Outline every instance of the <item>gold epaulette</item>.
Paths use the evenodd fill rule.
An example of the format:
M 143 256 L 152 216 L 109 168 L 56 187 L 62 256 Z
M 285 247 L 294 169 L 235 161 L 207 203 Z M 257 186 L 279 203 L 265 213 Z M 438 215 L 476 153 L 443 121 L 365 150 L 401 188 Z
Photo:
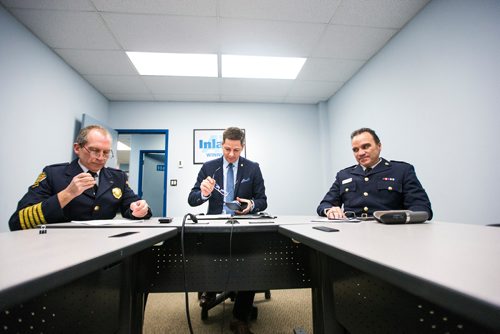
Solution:
M 37 178 L 34 183 L 31 187 L 31 188 L 35 188 L 38 187 L 40 182 L 46 179 L 47 176 L 45 172 L 42 172 Z
M 46 222 L 42 210 L 42 204 L 41 202 L 34 205 L 24 208 L 19 211 L 19 216 L 20 224 L 22 229 L 27 229 L 34 228 L 41 224 L 45 224 Z

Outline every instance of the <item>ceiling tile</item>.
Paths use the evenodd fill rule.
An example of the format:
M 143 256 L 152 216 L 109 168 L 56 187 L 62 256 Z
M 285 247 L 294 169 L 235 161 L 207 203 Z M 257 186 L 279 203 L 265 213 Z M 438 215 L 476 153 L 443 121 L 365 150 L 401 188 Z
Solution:
M 217 32 L 217 18 L 169 16 L 145 15 L 113 14 L 108 14 L 104 13 L 102 15 L 113 34 L 122 47 L 127 51 L 158 52 L 187 53 L 214 53 L 218 51 Z
M 0 2 L 8 8 L 43 9 L 69 10 L 82 11 L 91 11 L 95 9 L 90 0 L 70 0 L 72 1 L 64 0 L 0 0 Z
M 142 0 L 92 0 L 98 10 L 102 11 L 120 13 L 156 14 L 180 15 L 201 16 L 216 16 L 216 0 Z
M 150 93 L 142 80 L 141 76 L 121 76 L 99 75 L 84 75 L 84 78 L 92 84 L 97 89 L 104 94 L 110 93 L 117 94 L 148 94 Z
M 340 2 L 340 0 L 275 0 L 271 1 L 267 0 L 220 0 L 220 8 L 219 13 L 221 17 L 260 19 L 278 20 L 302 22 L 307 22 L 328 23 Z
M 375 54 L 397 31 L 396 29 L 371 28 L 365 27 L 347 26 L 339 25 L 331 25 L 328 28 L 319 45 L 313 50 L 313 57 L 338 58 L 345 59 L 366 60 Z
M 331 81 L 346 81 L 364 65 L 365 61 L 357 60 L 322 58 L 308 58 L 297 78 L 299 80 L 308 80 Z
M 158 101 L 180 101 L 201 102 L 218 102 L 219 100 L 219 96 L 214 94 L 154 94 L 155 100 Z
M 288 96 L 293 97 L 316 97 L 322 99 L 327 99 L 335 93 L 345 82 L 332 82 L 310 81 L 295 81 L 288 95 Z
M 110 100 L 153 101 L 203 101 L 316 103 L 330 97 L 346 82 L 416 13 L 430 0 L 210 0 L 0 0 L 19 20 Z M 307 57 L 308 59 L 296 80 L 228 79 L 216 78 L 139 76 L 124 51 L 237 54 L 270 56 Z
M 58 48 L 97 49 L 108 50 L 115 49 L 119 49 L 112 36 L 108 31 L 101 18 L 97 13 L 88 12 L 54 11 L 23 9 L 14 9 L 13 14 L 20 20 L 36 35 L 44 42 L 51 47 Z
M 108 93 L 104 94 L 107 99 L 111 101 L 151 101 L 155 100 L 155 98 L 153 94 L 123 94 L 111 93 Z
M 284 101 L 284 97 L 282 96 L 257 95 L 256 95 L 243 94 L 241 95 L 222 95 L 220 100 L 222 101 L 220 102 L 228 102 L 259 103 L 283 103 Z
M 124 51 L 111 51 L 66 49 L 55 49 L 56 52 L 71 66 L 80 73 L 84 75 L 136 75 L 138 74 L 135 68 L 127 56 Z
M 263 79 L 221 79 L 221 95 L 249 95 L 260 96 L 285 96 L 291 87 L 293 80 Z
M 276 21 L 250 20 L 220 19 L 220 25 L 221 53 L 230 54 L 258 55 L 267 56 L 279 56 L 300 57 L 309 56 L 311 48 L 317 43 L 326 26 L 323 24 L 301 23 L 282 22 Z
M 331 23 L 336 24 L 356 25 L 373 27 L 400 28 L 420 10 L 430 0 L 372 0 L 368 1 L 364 0 L 350 0 L 348 1 L 342 1 L 335 14 Z
M 144 76 L 143 79 L 149 89 L 155 94 L 172 94 L 181 95 L 179 94 L 190 95 L 199 94 L 206 95 L 213 94 L 218 96 L 219 92 L 219 78 L 190 77 L 148 76 Z
M 283 102 L 284 103 L 303 104 L 316 104 L 322 101 L 327 101 L 325 100 L 319 99 L 316 97 L 298 97 L 292 96 L 294 97 L 286 97 Z

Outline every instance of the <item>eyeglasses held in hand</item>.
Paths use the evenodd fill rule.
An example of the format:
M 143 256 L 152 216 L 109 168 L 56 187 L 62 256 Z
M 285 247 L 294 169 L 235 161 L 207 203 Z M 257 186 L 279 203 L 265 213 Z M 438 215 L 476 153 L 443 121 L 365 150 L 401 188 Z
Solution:
M 220 171 L 221 167 L 218 167 L 214 172 L 212 176 L 212 178 L 215 182 L 215 184 L 214 189 L 218 192 L 224 197 L 226 197 L 228 194 L 228 192 L 223 189 L 215 180 L 215 174 L 219 169 Z
M 229 194 L 229 192 L 228 192 L 221 187 L 216 181 L 215 184 L 214 189 L 218 192 L 224 197 L 228 196 Z M 216 172 L 220 170 L 221 168 L 222 167 L 218 167 L 214 172 L 212 176 L 212 180 L 213 178 L 215 182 L 215 176 Z M 236 184 L 238 181 L 237 179 Z

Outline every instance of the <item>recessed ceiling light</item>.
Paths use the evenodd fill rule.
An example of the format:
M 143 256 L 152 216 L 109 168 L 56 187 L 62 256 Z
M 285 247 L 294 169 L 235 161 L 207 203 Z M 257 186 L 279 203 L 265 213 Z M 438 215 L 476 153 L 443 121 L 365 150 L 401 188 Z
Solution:
M 218 77 L 217 54 L 190 54 L 168 53 L 138 52 L 125 52 L 136 68 L 140 75 L 176 76 Z
M 221 64 L 223 78 L 254 78 L 277 79 L 295 79 L 300 71 L 306 60 L 306 58 L 289 57 L 275 57 L 253 56 L 231 55 L 222 55 Z

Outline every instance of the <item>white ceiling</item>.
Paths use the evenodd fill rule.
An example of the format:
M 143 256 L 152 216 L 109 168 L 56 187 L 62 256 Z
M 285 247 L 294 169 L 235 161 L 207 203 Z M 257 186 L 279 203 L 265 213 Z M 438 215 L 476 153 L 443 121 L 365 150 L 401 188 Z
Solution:
M 112 101 L 193 101 L 313 103 L 327 100 L 399 31 L 430 0 L 0 0 L 9 11 L 107 98 Z M 232 79 L 188 77 L 139 76 L 124 51 L 236 54 L 274 56 L 307 57 L 307 61 L 296 80 Z

